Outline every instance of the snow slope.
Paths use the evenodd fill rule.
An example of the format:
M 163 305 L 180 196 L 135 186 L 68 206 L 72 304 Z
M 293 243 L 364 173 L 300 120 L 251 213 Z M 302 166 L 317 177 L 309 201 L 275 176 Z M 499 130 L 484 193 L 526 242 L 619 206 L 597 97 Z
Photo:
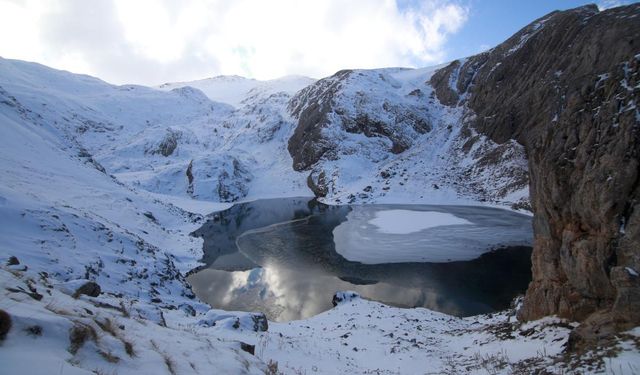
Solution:
M 68 374 L 193 374 L 208 372 L 212 369 L 227 374 L 264 374 L 266 367 L 259 359 L 241 350 L 241 342 L 224 338 L 214 332 L 178 326 L 169 327 L 153 324 L 129 314 L 129 306 L 116 304 L 119 300 L 108 296 L 94 298 L 83 296 L 77 299 L 63 293 L 45 277 L 41 277 L 37 283 L 23 276 L 16 277 L 6 270 L 0 270 L 0 283 L 3 287 L 1 292 L 0 308 L 9 312 L 12 318 L 12 328 L 4 342 L 0 344 L 0 360 L 3 374 L 27 373 L 31 375 Z M 34 288 L 42 293 L 40 301 L 16 290 Z
M 203 365 L 212 361 L 205 354 L 214 350 L 220 354 L 212 363 L 231 372 L 261 373 L 262 365 L 246 354 L 238 352 L 238 343 L 213 343 L 185 332 L 174 346 L 165 345 L 175 334 L 175 330 L 160 328 L 209 308 L 196 300 L 183 275 L 196 265 L 201 253 L 201 242 L 187 235 L 202 220 L 202 216 L 187 212 L 151 194 L 131 189 L 105 173 L 97 162 L 49 118 L 75 105 L 62 95 L 57 96 L 58 112 L 46 110 L 36 113 L 23 104 L 42 99 L 39 95 L 23 93 L 19 99 L 4 90 L 17 88 L 2 81 L 3 88 L 0 103 L 0 172 L 3 177 L 0 186 L 0 259 L 3 266 L 12 255 L 21 263 L 1 272 L 2 295 L 0 307 L 12 316 L 13 328 L 0 350 L 4 372 L 13 369 L 30 373 L 51 373 L 52 369 L 66 373 L 85 373 L 114 367 L 117 360 L 118 373 L 136 373 L 143 369 L 157 369 L 160 374 L 166 367 L 161 360 L 164 352 L 171 351 L 171 357 L 193 350 L 193 361 Z M 108 336 L 76 350 L 69 349 L 71 326 L 97 325 L 91 321 L 109 319 L 127 326 L 126 337 L 146 339 L 134 347 L 137 354 L 131 357 L 123 353 L 123 342 Z M 95 280 L 102 288 L 102 295 L 91 308 L 59 293 L 68 288 L 65 283 L 83 279 Z M 46 295 L 42 303 L 32 302 L 32 298 L 18 291 L 30 290 L 32 286 Z M 26 328 L 41 326 L 42 334 L 32 338 Z M 81 85 L 68 90 L 84 90 L 85 95 L 90 96 L 96 93 Z M 126 323 L 111 310 L 126 310 Z M 189 367 L 189 360 L 174 364 L 180 368 Z M 96 80 L 87 79 L 91 85 Z

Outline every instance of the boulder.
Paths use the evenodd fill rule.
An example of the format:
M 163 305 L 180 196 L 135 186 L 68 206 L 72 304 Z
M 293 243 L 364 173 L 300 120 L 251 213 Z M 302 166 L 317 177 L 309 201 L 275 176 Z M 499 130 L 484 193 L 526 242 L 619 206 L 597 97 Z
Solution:
M 56 285 L 64 293 L 72 296 L 77 299 L 80 295 L 86 295 L 92 297 L 97 297 L 101 294 L 101 289 L 100 285 L 93 281 L 85 279 L 77 279 Z

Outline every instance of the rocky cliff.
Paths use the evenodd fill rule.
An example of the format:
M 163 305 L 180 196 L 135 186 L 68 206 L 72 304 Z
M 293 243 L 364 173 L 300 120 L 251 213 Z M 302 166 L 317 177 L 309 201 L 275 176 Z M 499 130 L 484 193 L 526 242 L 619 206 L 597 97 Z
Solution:
M 599 12 L 594 5 L 549 14 L 526 27 L 502 44 L 487 52 L 452 64 L 433 75 L 431 82 L 441 103 L 456 105 L 461 100 L 466 109 L 464 123 L 499 144 L 516 140 L 525 147 L 529 162 L 530 198 L 535 217 L 534 224 L 533 279 L 519 315 L 525 321 L 553 314 L 583 322 L 574 337 L 588 341 L 640 324 L 640 221 L 639 201 L 640 111 L 637 106 L 640 95 L 640 3 Z

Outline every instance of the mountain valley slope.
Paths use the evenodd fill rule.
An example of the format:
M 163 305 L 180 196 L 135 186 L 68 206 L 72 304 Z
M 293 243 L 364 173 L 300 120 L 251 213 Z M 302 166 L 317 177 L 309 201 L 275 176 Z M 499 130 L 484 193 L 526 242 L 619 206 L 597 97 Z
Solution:
M 618 335 L 610 345 L 619 356 L 595 352 L 599 365 L 576 363 L 585 371 L 634 371 L 640 368 L 637 340 L 639 281 L 637 186 L 638 168 L 638 36 L 638 4 L 599 12 L 592 7 L 554 13 L 532 23 L 503 44 L 487 52 L 438 67 L 418 69 L 345 70 L 318 81 L 298 76 L 263 82 L 237 77 L 220 77 L 189 83 L 166 84 L 157 89 L 133 85 L 115 86 L 96 79 L 17 60 L 0 59 L 0 259 L 5 265 L 14 255 L 20 263 L 1 266 L 2 299 L 1 308 L 14 316 L 14 327 L 0 348 L 0 357 L 16 369 L 27 368 L 26 359 L 14 355 L 33 345 L 42 351 L 59 350 L 37 370 L 48 374 L 52 365 L 79 373 L 136 373 L 148 361 L 160 361 L 159 372 L 197 373 L 200 366 L 217 366 L 233 373 L 265 373 L 269 360 L 278 361 L 284 372 L 397 372 L 400 362 L 417 372 L 485 373 L 487 361 L 495 373 L 515 372 L 520 367 L 565 372 L 570 361 L 586 357 L 562 357 L 566 345 Z M 551 317 L 524 324 L 514 318 L 515 311 L 458 320 L 428 311 L 391 308 L 354 297 L 329 312 L 304 321 L 271 325 L 267 332 L 253 332 L 247 313 L 211 311 L 193 295 L 183 275 L 197 266 L 202 253 L 200 240 L 187 235 L 204 222 L 204 215 L 244 199 L 315 195 L 327 203 L 425 203 L 488 204 L 533 210 L 535 217 L 534 281 L 518 313 L 521 319 L 531 320 L 554 314 L 582 325 Z M 70 351 L 65 346 L 75 323 L 90 326 L 108 337 Z M 62 291 L 78 280 L 93 280 L 103 288 L 101 296 L 72 298 Z M 126 327 L 112 335 L 101 328 L 105 317 Z M 134 340 L 140 356 L 128 356 L 122 337 Z M 45 330 L 43 341 L 24 332 L 36 324 Z M 257 358 L 241 350 L 238 340 L 255 346 Z M 200 321 L 205 313 L 223 323 L 210 327 Z M 173 337 L 183 338 L 177 348 L 157 344 Z M 388 335 L 394 327 L 403 327 L 407 340 Z M 490 343 L 474 353 L 467 351 L 474 341 Z M 39 301 L 29 295 L 30 287 L 44 296 Z M 431 351 L 428 343 L 446 346 L 447 350 Z M 372 313 L 385 322 L 370 323 Z M 313 353 L 315 363 L 303 361 Z M 348 344 L 351 334 L 358 343 Z

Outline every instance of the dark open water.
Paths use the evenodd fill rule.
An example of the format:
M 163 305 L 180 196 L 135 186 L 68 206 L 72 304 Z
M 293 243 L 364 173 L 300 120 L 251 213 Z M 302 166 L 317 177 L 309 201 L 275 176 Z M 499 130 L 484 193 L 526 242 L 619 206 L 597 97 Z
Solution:
M 466 316 L 506 309 L 515 296 L 524 292 L 531 278 L 530 246 L 502 246 L 509 237 L 517 243 L 529 244 L 531 239 L 530 217 L 512 212 L 488 207 L 439 206 L 380 206 L 380 209 L 430 210 L 449 213 L 477 224 L 474 228 L 482 227 L 488 240 L 495 238 L 496 243 L 488 245 L 490 251 L 473 260 L 442 263 L 406 263 L 364 264 L 347 260 L 336 252 L 332 231 L 345 220 L 353 208 L 349 206 L 326 206 L 308 198 L 283 198 L 242 203 L 216 214 L 193 234 L 204 238 L 204 268 L 188 277 L 195 293 L 213 307 L 227 310 L 264 311 L 270 320 L 283 321 L 306 318 L 330 309 L 333 294 L 340 290 L 354 290 L 366 298 L 401 307 L 423 307 L 458 316 Z M 442 243 L 444 236 L 451 236 L 451 242 L 465 246 L 464 229 L 443 231 L 444 226 L 411 234 Z

